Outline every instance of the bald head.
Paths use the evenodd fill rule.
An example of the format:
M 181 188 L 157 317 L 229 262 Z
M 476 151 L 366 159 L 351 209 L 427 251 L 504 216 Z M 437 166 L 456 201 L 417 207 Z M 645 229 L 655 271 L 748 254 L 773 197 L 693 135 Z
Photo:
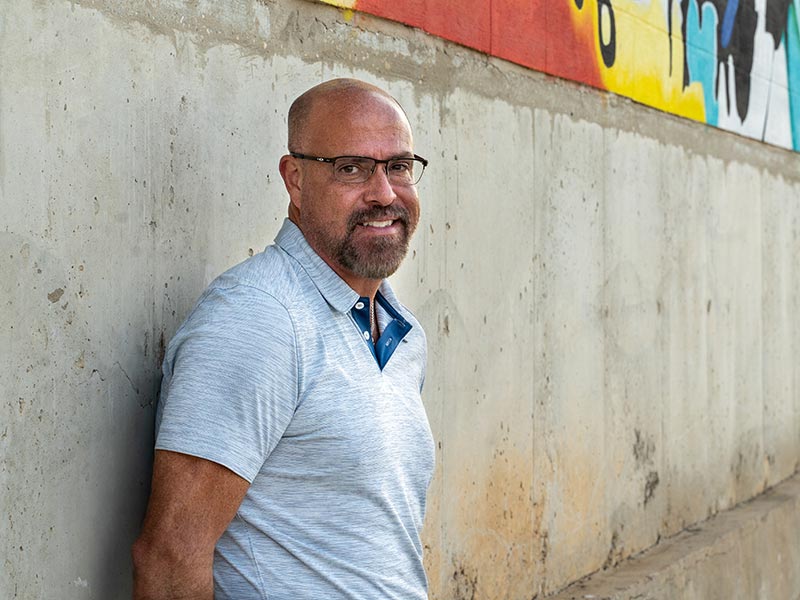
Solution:
M 311 88 L 298 97 L 291 106 L 288 115 L 288 148 L 292 151 L 309 151 L 307 146 L 314 133 L 314 114 L 322 109 L 330 116 L 343 115 L 355 111 L 364 102 L 370 99 L 383 99 L 394 106 L 407 122 L 405 112 L 395 98 L 380 88 L 357 79 L 341 78 L 327 81 Z

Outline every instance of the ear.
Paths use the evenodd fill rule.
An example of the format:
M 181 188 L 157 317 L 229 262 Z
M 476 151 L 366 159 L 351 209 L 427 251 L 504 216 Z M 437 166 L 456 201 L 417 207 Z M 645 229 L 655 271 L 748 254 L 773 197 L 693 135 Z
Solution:
M 285 155 L 280 158 L 279 170 L 292 205 L 299 209 L 300 208 L 303 173 L 298 160 L 289 155 Z

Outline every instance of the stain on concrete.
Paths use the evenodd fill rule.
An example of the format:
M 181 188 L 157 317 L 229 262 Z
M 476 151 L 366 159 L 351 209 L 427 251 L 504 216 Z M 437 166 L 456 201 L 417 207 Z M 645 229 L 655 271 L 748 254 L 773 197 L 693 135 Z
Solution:
M 475 569 L 461 565 L 456 565 L 452 576 L 455 591 L 454 600 L 477 600 L 478 580 L 478 575 Z
M 539 546 L 534 529 L 534 508 L 531 496 L 530 456 L 520 450 L 505 437 L 493 448 L 492 459 L 484 462 L 475 457 L 468 468 L 461 468 L 458 474 L 446 483 L 451 498 L 457 498 L 458 513 L 451 516 L 448 537 L 453 543 L 450 555 L 442 561 L 443 565 L 452 564 L 454 569 L 441 575 L 445 589 L 436 589 L 436 581 L 432 578 L 431 596 L 461 599 L 500 600 L 507 598 L 527 597 L 534 586 L 533 565 L 539 561 Z M 503 432 L 508 427 L 504 421 Z
M 617 566 L 625 558 L 624 546 L 621 540 L 620 532 L 614 531 L 612 537 L 608 553 L 602 568 L 605 570 Z
M 63 288 L 58 288 L 47 294 L 48 300 L 52 303 L 57 303 L 63 295 L 65 291 Z
M 549 532 L 545 531 L 541 535 L 540 559 L 543 565 L 546 562 L 549 552 Z
M 658 487 L 659 481 L 659 476 L 657 471 L 652 471 L 648 473 L 645 483 L 644 490 L 644 505 L 646 506 L 654 496 L 656 488 Z
M 633 454 L 637 464 L 637 466 L 642 467 L 652 463 L 652 461 L 655 451 L 655 443 L 638 429 L 634 429 L 635 441 L 633 447 Z
M 445 314 L 443 317 L 442 322 L 440 329 L 440 333 L 445 336 L 449 335 L 450 331 L 449 315 Z
M 160 366 L 163 362 L 165 355 L 166 350 L 165 335 L 165 331 L 161 330 L 158 345 L 158 351 L 156 355 L 157 366 L 161 367 Z

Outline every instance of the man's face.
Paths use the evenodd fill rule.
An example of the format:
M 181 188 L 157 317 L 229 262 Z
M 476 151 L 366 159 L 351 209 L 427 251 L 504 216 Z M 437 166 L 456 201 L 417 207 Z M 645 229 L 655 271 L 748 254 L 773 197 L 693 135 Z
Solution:
M 419 203 L 415 186 L 394 185 L 388 181 L 383 164 L 378 164 L 370 178 L 364 183 L 348 184 L 335 181 L 331 164 L 301 160 L 302 180 L 298 209 L 300 227 L 312 248 L 351 286 L 354 279 L 379 280 L 391 275 L 399 266 L 407 251 L 409 240 L 419 221 Z M 297 151 L 322 157 L 363 156 L 384 160 L 404 156 L 412 156 L 412 136 L 406 118 L 394 103 L 385 98 L 374 95 L 361 95 L 349 102 L 332 102 L 330 106 L 322 106 L 324 99 L 315 105 L 310 120 L 309 135 Z

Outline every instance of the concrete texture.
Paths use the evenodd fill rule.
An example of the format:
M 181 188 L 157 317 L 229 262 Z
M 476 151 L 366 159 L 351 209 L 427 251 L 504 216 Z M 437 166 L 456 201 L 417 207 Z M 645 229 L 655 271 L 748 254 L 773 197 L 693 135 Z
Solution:
M 800 561 L 800 476 L 795 476 L 755 499 L 690 528 L 647 551 L 628 560 L 613 571 L 593 575 L 548 598 L 552 600 L 642 600 L 769 600 L 778 599 L 797 600 L 800 587 L 800 574 L 795 567 Z
M 109 600 L 130 596 L 128 549 L 138 530 L 147 496 L 153 413 L 164 346 L 211 277 L 270 243 L 288 204 L 276 167 L 285 146 L 285 115 L 292 97 L 321 79 L 358 76 L 390 89 L 406 108 L 416 129 L 417 151 L 432 162 L 420 185 L 424 222 L 394 283 L 429 332 L 430 360 L 424 398 L 439 449 L 424 538 L 432 599 L 528 599 L 548 595 L 599 569 L 612 569 L 622 561 L 793 476 L 800 460 L 800 416 L 799 235 L 800 157 L 477 54 L 405 27 L 302 0 L 213 2 L 197 1 L 24 0 L 0 6 L 0 279 L 0 390 L 1 597 Z M 800 559 L 791 552 L 761 579 L 797 585 Z M 760 547 L 752 544 L 720 568 L 741 568 Z

